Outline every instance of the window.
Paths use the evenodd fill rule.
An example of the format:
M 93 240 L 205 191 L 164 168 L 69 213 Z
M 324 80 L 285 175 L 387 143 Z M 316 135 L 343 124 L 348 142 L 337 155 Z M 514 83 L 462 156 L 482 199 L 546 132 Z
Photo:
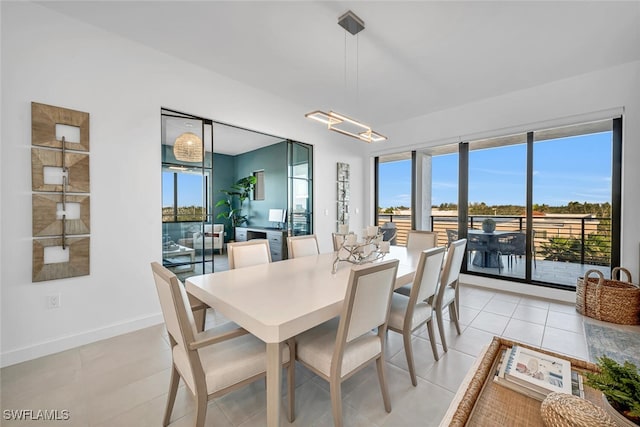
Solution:
M 253 176 L 257 179 L 253 189 L 253 200 L 265 200 L 265 188 L 264 175 L 264 171 L 259 171 L 253 172 Z
M 485 139 L 427 148 L 417 152 L 418 165 L 415 179 L 410 177 L 411 164 L 406 153 L 376 157 L 376 204 L 378 225 L 391 220 L 400 228 L 401 219 L 393 208 L 399 201 L 389 202 L 389 195 L 413 194 L 416 199 L 411 213 L 420 224 L 420 215 L 430 215 L 431 229 L 438 232 L 438 244 L 444 245 L 454 239 L 467 238 L 467 261 L 461 269 L 467 273 L 574 290 L 576 279 L 590 269 L 599 269 L 608 277 L 612 266 L 619 265 L 621 184 L 622 118 L 614 118 Z M 422 189 L 411 189 L 412 183 L 423 183 Z

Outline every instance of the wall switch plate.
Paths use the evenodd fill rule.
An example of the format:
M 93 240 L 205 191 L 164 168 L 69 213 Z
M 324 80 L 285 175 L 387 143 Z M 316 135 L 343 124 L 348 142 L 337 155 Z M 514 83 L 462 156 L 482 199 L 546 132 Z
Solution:
M 62 295 L 59 294 L 55 295 L 51 295 L 46 297 L 47 304 L 47 308 L 49 309 L 60 308 L 61 306 L 61 296 Z

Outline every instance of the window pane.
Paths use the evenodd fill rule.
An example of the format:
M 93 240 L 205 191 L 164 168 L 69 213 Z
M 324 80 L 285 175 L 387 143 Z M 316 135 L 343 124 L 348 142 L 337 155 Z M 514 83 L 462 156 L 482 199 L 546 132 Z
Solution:
M 535 134 L 533 190 L 534 212 L 534 236 L 536 261 L 532 279 L 575 286 L 575 279 L 591 268 L 600 269 L 608 277 L 610 272 L 611 254 L 611 218 L 612 134 L 610 130 L 593 133 L 580 134 L 580 130 L 597 125 L 610 127 L 611 121 L 573 127 L 554 129 Z M 554 134 L 562 137 L 553 138 Z
M 458 179 L 459 157 L 458 152 L 450 154 L 436 155 L 432 156 L 432 230 L 438 232 L 438 245 L 447 245 L 449 241 L 457 239 L 458 195 Z
M 526 236 L 526 178 L 527 162 L 526 135 L 517 135 L 511 138 L 512 145 L 492 147 L 494 141 L 488 140 L 470 143 L 469 160 L 468 198 L 469 204 L 468 242 L 469 258 L 468 270 L 497 275 L 521 278 L 525 278 Z
M 406 245 L 407 232 L 411 229 L 411 153 L 402 153 L 391 158 L 405 157 L 399 160 L 387 160 L 381 156 L 378 166 L 378 226 L 382 226 L 388 222 L 393 222 L 396 227 L 396 244 L 401 245 Z
M 180 173 L 177 176 L 177 201 L 178 221 L 201 221 L 206 213 L 203 204 L 203 175 Z

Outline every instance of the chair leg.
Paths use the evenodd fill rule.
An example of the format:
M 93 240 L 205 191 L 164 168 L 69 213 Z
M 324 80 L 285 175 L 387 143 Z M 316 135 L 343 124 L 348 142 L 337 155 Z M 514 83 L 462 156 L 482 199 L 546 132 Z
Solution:
M 172 368 L 170 380 L 170 385 L 164 419 L 163 420 L 163 427 L 167 427 L 170 423 L 171 415 L 174 405 L 179 383 L 180 376 L 177 370 L 173 364 Z
M 206 319 L 206 308 L 203 308 L 205 309 L 195 311 L 194 314 L 194 320 L 197 326 L 198 332 L 200 332 L 204 331 L 205 327 Z
M 384 356 L 382 353 L 376 360 L 376 364 L 384 405 L 386 412 L 389 413 L 391 412 L 391 405 L 386 378 L 384 362 Z
M 414 362 L 412 346 L 411 339 L 411 331 L 404 330 L 402 336 L 403 334 L 404 347 L 405 353 L 410 375 L 411 381 L 413 386 L 417 386 L 417 380 L 414 366 Z
M 439 359 L 439 354 L 438 356 L 437 346 L 434 329 L 433 328 L 433 319 L 429 319 L 428 321 L 427 319 L 427 329 L 432 350 L 434 358 L 437 362 Z
M 444 323 L 443 319 L 442 308 L 441 308 L 437 310 L 436 309 L 436 314 L 441 340 L 441 342 L 445 353 L 448 351 L 446 340 L 444 332 Z
M 340 378 L 331 378 L 329 382 L 330 382 L 330 392 L 333 418 L 335 427 L 343 427 L 342 412 L 341 387 Z
M 206 393 L 201 395 L 196 395 L 196 402 L 197 406 L 196 411 L 196 418 L 195 427 L 204 427 L 206 418 L 206 414 L 208 402 Z
M 295 339 L 290 339 L 287 341 L 289 348 L 289 364 L 287 374 L 288 392 L 287 390 L 288 398 L 288 419 L 291 424 L 295 419 Z
M 458 315 L 455 300 L 449 304 L 449 312 L 451 320 L 453 320 L 455 326 L 458 334 L 459 336 L 461 333 L 461 331 L 458 319 Z

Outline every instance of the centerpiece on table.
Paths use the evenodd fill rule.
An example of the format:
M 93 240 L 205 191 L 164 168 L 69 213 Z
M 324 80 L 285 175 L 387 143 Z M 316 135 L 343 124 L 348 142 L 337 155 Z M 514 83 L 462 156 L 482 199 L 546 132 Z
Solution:
M 363 230 L 363 240 L 358 243 L 357 235 L 353 233 L 344 234 L 344 238 L 342 244 L 336 253 L 336 259 L 334 260 L 332 272 L 336 273 L 339 262 L 343 261 L 358 265 L 368 263 L 383 258 L 390 250 L 390 241 L 383 241 L 383 236 L 378 226 L 370 226 Z

